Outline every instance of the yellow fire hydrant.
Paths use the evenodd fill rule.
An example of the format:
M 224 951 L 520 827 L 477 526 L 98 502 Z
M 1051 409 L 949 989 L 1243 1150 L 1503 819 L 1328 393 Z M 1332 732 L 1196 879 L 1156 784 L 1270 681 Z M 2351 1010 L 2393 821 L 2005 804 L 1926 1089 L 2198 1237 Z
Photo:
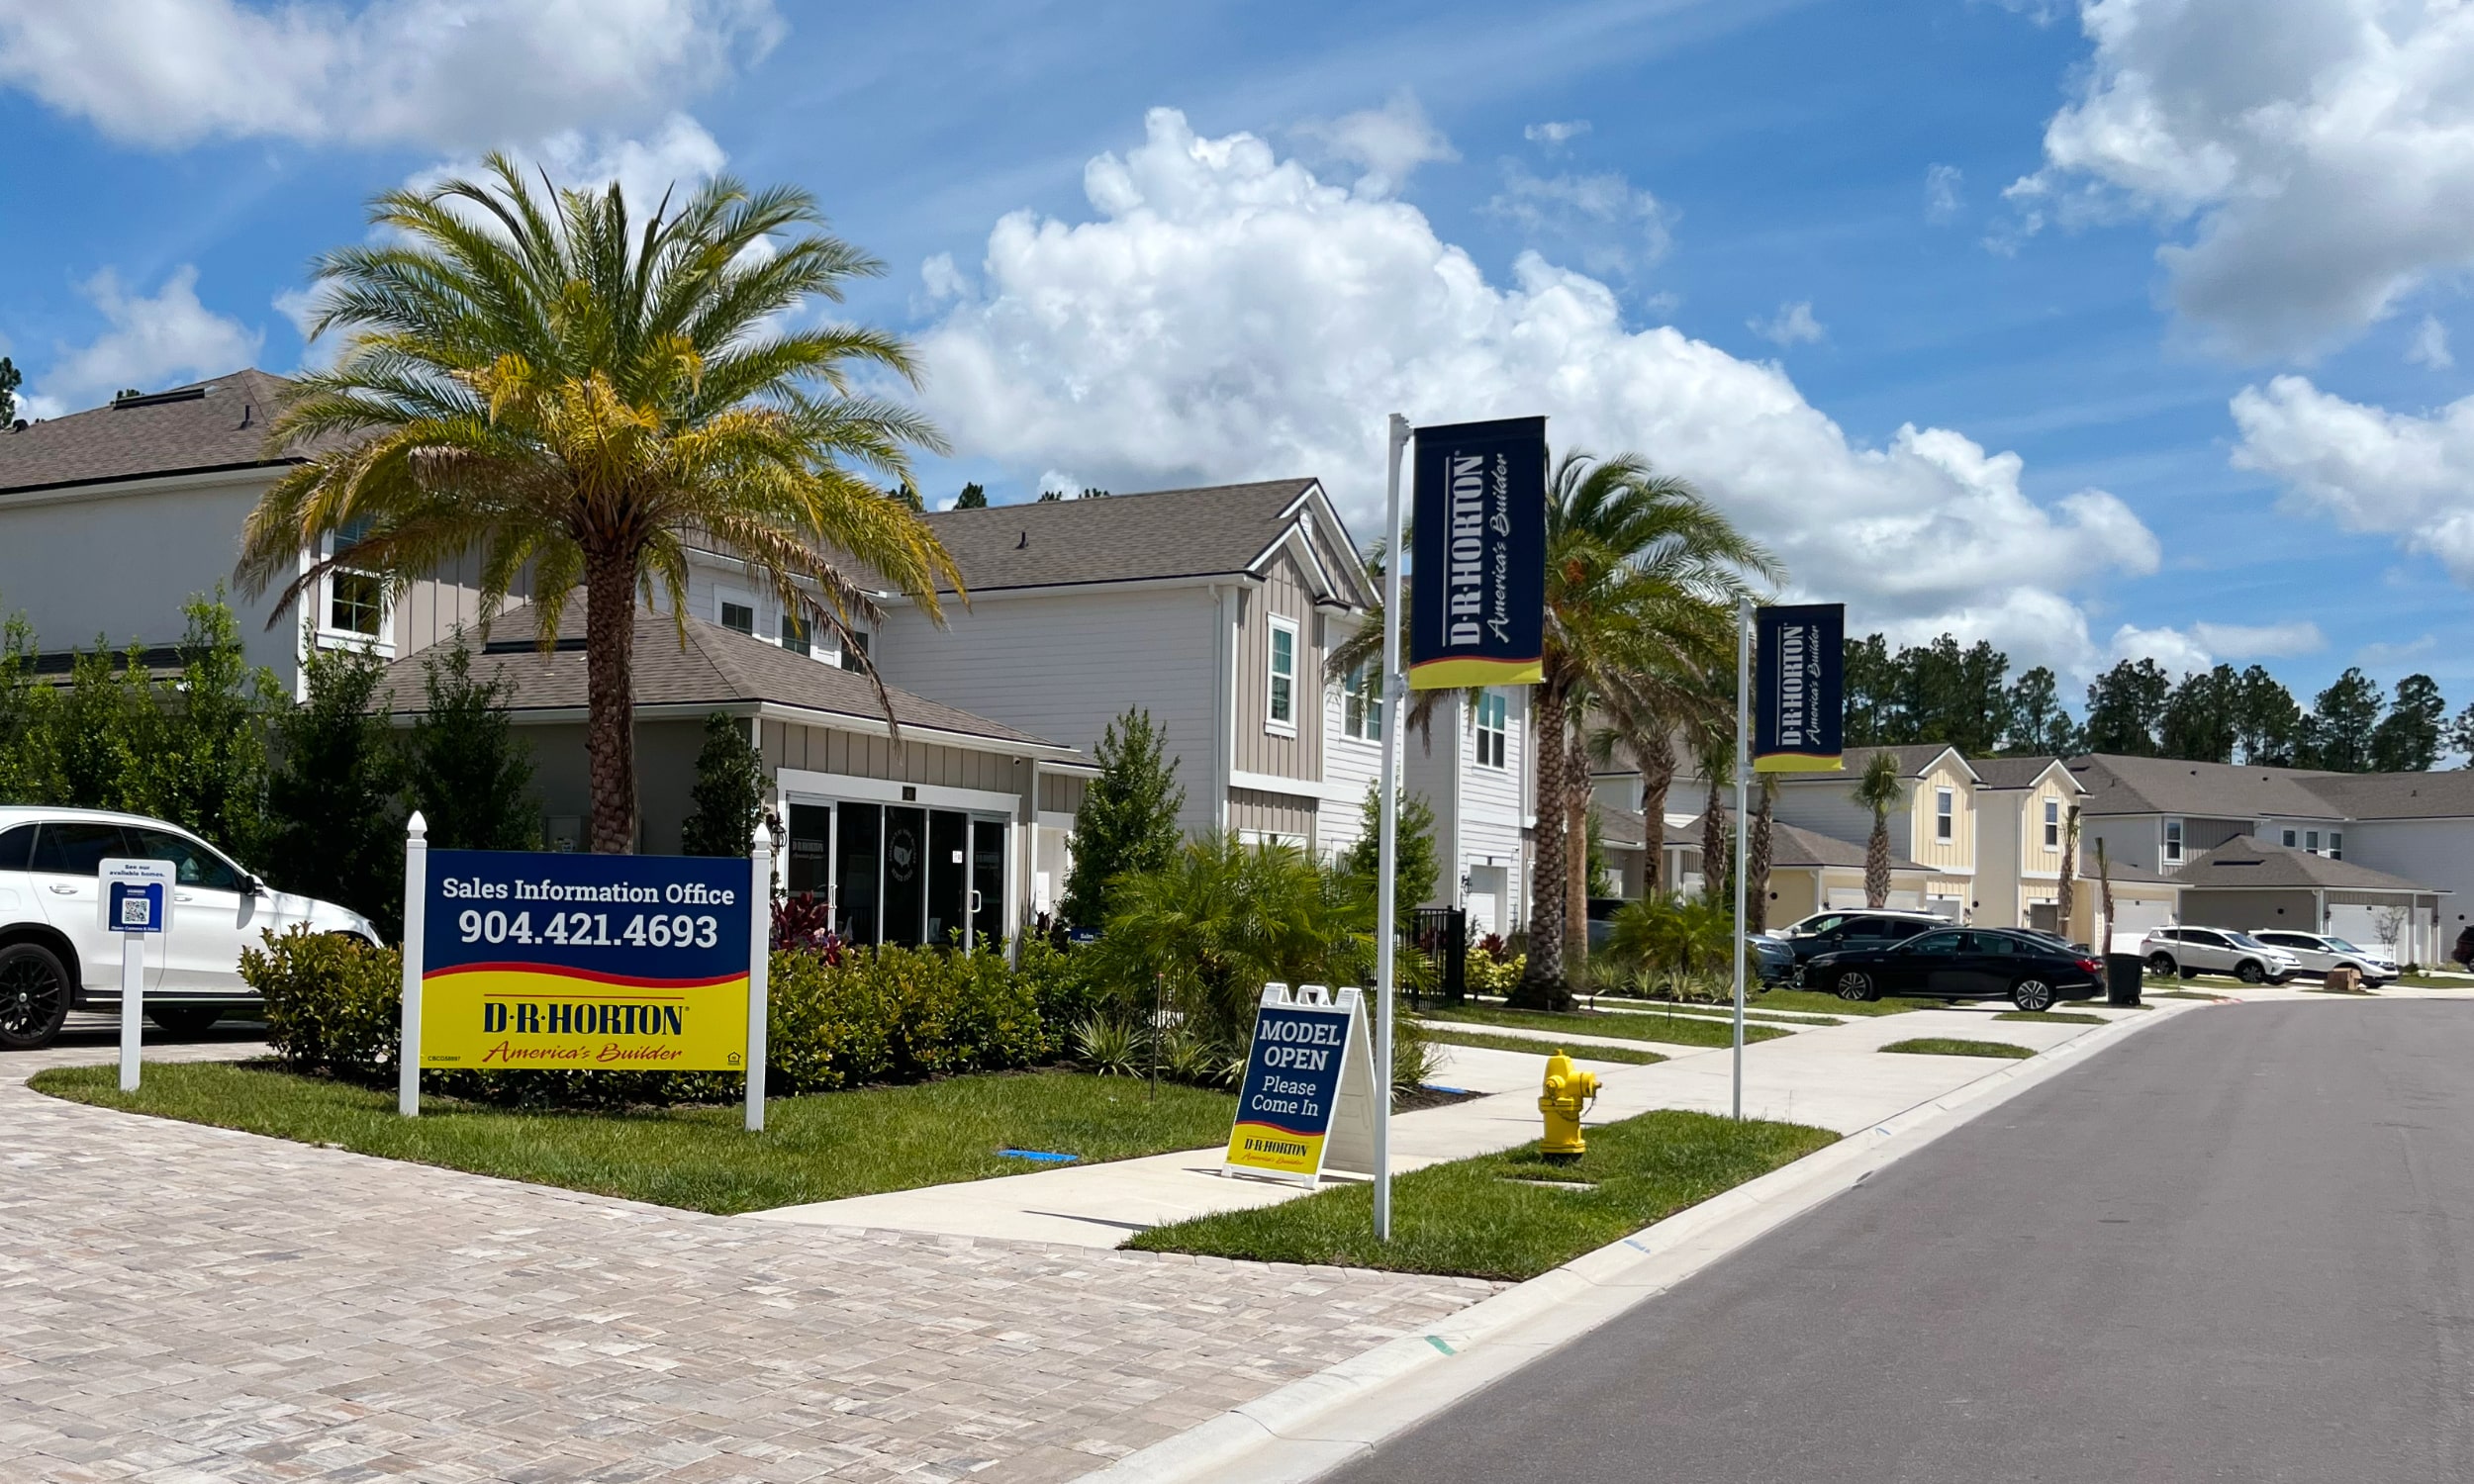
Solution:
M 1559 1049 L 1547 1064 L 1543 1091 L 1538 1103 L 1546 1127 L 1540 1153 L 1550 1161 L 1577 1160 L 1586 1151 L 1579 1118 L 1587 1105 L 1598 1095 L 1599 1085 L 1595 1074 L 1575 1068 L 1569 1056 Z

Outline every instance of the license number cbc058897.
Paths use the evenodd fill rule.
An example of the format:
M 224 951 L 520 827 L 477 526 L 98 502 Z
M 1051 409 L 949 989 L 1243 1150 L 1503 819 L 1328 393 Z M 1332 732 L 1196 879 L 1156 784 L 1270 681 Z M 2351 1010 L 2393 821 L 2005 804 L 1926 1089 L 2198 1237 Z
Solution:
M 551 944 L 580 947 L 713 948 L 717 945 L 718 920 L 713 915 L 635 913 L 614 934 L 611 914 L 553 911 L 544 913 L 536 928 L 532 912 L 466 909 L 457 918 L 462 943 Z

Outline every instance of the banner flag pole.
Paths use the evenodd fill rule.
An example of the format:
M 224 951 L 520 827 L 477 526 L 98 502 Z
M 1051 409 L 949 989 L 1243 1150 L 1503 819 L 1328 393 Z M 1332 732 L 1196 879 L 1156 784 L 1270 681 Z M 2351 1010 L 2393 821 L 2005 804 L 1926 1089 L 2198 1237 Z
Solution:
M 1395 890 L 1397 864 L 1397 781 L 1400 722 L 1407 687 L 1401 656 L 1403 526 L 1400 490 L 1402 453 L 1412 433 L 1405 416 L 1392 414 L 1387 424 L 1388 463 L 1384 578 L 1384 626 L 1380 691 L 1384 712 L 1381 718 L 1377 919 L 1377 1005 L 1374 1054 L 1377 1106 L 1374 1147 L 1374 1228 L 1379 1242 L 1390 1240 L 1391 1220 L 1388 1136 L 1390 1122 L 1396 935 Z
M 1732 1079 L 1734 1119 L 1743 1119 L 1743 1059 L 1745 1038 L 1747 922 L 1747 777 L 1750 769 L 1751 670 L 1752 600 L 1748 595 L 1738 601 L 1738 715 L 1735 789 L 1736 833 L 1734 910 Z
M 402 963 L 402 1021 L 399 1054 L 399 1114 L 409 1117 L 419 1116 L 420 1094 L 423 949 L 426 923 L 427 829 L 425 816 L 416 809 L 408 821 L 406 854 Z

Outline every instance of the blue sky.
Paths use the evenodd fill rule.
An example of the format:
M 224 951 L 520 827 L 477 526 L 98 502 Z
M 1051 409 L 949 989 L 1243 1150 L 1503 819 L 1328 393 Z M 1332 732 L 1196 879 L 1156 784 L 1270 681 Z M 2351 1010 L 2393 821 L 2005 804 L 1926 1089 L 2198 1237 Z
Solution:
M 1850 602 L 1853 622 L 1916 639 L 1948 627 L 2080 676 L 2122 654 L 2264 661 L 2305 697 L 2344 666 L 2431 673 L 2460 704 L 2474 690 L 2463 616 L 2474 552 L 2474 366 L 2456 365 L 2474 203 L 2474 19 L 2381 0 L 1660 0 L 1560 4 L 959 4 L 864 9 L 745 0 L 608 0 L 603 34 L 577 37 L 551 4 L 297 7 L 231 0 L 0 1 L 1 338 L 45 412 L 304 351 L 284 310 L 316 250 L 358 237 L 368 195 L 502 144 L 567 173 L 647 181 L 718 168 L 815 191 L 837 230 L 887 260 L 845 312 L 916 335 L 955 457 L 922 466 L 932 496 L 979 478 L 1002 502 L 1051 482 L 1128 488 L 1315 473 L 1372 535 L 1383 412 L 1432 420 L 1545 411 L 1560 444 L 1634 449 L 1695 480 L 1788 557 L 1798 593 Z

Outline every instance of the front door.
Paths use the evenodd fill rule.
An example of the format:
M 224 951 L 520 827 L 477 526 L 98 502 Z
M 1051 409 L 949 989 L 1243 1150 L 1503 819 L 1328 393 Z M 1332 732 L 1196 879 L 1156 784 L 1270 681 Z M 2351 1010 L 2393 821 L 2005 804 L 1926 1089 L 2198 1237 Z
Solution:
M 928 821 L 926 926 L 922 941 L 932 946 L 970 946 L 970 821 L 967 815 L 950 810 L 933 810 Z
M 827 806 L 793 803 L 788 808 L 788 859 L 785 870 L 786 887 L 790 895 L 811 894 L 821 899 L 830 895 L 829 858 L 832 810 Z
M 1005 878 L 1007 826 L 1002 820 L 979 819 L 972 822 L 971 932 L 976 940 L 984 940 L 989 947 L 1001 947 L 1005 940 Z
M 912 945 L 922 943 L 928 908 L 927 836 L 927 810 L 916 806 L 890 805 L 885 808 L 881 933 L 880 941 L 890 944 Z

